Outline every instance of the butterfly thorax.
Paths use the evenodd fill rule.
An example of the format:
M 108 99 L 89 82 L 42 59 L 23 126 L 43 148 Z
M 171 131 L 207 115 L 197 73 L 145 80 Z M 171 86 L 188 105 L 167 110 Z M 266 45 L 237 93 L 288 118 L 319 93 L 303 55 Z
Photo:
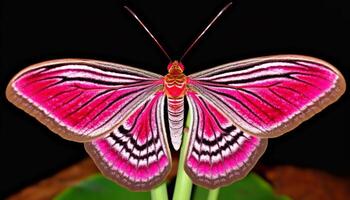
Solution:
M 186 91 L 187 78 L 185 74 L 183 73 L 184 67 L 182 64 L 177 61 L 174 61 L 168 65 L 168 73 L 164 78 L 164 90 L 167 96 L 171 98 L 180 98 L 184 96 Z

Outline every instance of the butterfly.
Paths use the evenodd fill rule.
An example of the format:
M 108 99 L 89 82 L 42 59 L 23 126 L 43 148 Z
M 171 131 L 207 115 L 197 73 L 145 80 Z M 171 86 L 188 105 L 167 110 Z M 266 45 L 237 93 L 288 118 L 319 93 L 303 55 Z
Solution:
M 230 184 L 246 176 L 267 148 L 268 138 L 277 137 L 293 129 L 339 98 L 345 92 L 345 82 L 343 76 L 334 66 L 320 59 L 298 55 L 277 55 L 250 59 L 225 64 L 190 75 L 184 75 L 185 67 L 181 61 L 171 61 L 167 68 L 169 72 L 165 76 L 125 65 L 89 59 L 58 59 L 35 64 L 26 68 L 13 77 L 6 90 L 6 96 L 12 103 L 37 119 L 55 133 L 66 139 L 84 143 L 85 148 L 103 174 L 117 183 L 131 190 L 138 191 L 147 191 L 164 181 L 173 166 L 167 136 L 170 133 L 171 144 L 176 151 L 180 148 L 184 126 L 184 106 L 187 101 L 192 118 L 188 130 L 190 138 L 183 168 L 195 184 L 208 188 L 215 188 Z M 222 12 L 205 29 L 209 27 Z M 168 134 L 166 124 L 170 127 Z M 158 44 L 153 35 L 149 33 Z

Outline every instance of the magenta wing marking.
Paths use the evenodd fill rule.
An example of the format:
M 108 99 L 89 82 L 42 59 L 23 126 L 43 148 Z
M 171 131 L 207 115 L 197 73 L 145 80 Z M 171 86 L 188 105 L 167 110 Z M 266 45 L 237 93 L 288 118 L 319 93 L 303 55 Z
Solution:
M 193 182 L 206 188 L 215 188 L 224 186 L 232 183 L 245 177 L 258 160 L 265 150 L 267 146 L 267 139 L 262 139 L 246 133 L 233 124 L 230 120 L 209 101 L 208 101 L 195 92 L 189 91 L 187 97 L 189 103 L 190 111 L 192 115 L 192 123 L 189 128 L 190 142 L 186 156 L 185 169 L 186 173 L 190 176 Z
M 166 136 L 166 131 L 164 125 L 164 92 L 157 92 L 137 109 L 136 111 L 131 114 L 129 118 L 111 132 L 107 137 L 98 139 L 91 142 L 85 143 L 85 147 L 88 152 L 104 175 L 130 190 L 141 191 L 146 191 L 151 189 L 162 182 L 166 177 L 171 168 L 171 156 Z
M 92 60 L 72 59 L 62 59 L 41 63 L 27 68 L 14 77 L 8 86 L 7 91 L 7 96 L 10 101 L 30 114 L 46 125 L 53 131 L 65 138 L 79 142 L 88 141 L 92 139 L 108 133 L 151 95 L 161 88 L 161 76 L 159 75 L 122 65 Z
M 262 137 L 276 137 L 292 129 L 338 99 L 345 90 L 345 81 L 341 74 L 331 65 L 323 61 L 310 57 L 291 55 L 285 55 L 283 56 L 275 56 L 265 57 L 230 63 L 211 69 L 200 72 L 189 76 L 189 87 L 200 94 L 204 98 L 213 102 L 223 112 L 238 126 L 252 134 Z

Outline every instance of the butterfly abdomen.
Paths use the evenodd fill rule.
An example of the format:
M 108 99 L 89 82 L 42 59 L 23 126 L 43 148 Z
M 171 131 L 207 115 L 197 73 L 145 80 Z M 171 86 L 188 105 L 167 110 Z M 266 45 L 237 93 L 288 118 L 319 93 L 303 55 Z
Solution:
M 175 150 L 178 150 L 180 146 L 182 137 L 183 126 L 184 122 L 184 97 L 176 98 L 167 97 L 168 109 L 168 113 L 169 125 L 171 140 L 173 146 Z

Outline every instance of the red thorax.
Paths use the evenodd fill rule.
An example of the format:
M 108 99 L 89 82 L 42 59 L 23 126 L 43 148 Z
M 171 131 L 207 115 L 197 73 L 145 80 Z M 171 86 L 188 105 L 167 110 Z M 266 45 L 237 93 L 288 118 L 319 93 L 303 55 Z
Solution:
M 168 65 L 168 73 L 164 78 L 164 90 L 167 96 L 171 98 L 179 98 L 184 96 L 186 91 L 187 79 L 187 78 L 183 72 L 184 71 L 184 67 L 181 62 L 175 61 Z

